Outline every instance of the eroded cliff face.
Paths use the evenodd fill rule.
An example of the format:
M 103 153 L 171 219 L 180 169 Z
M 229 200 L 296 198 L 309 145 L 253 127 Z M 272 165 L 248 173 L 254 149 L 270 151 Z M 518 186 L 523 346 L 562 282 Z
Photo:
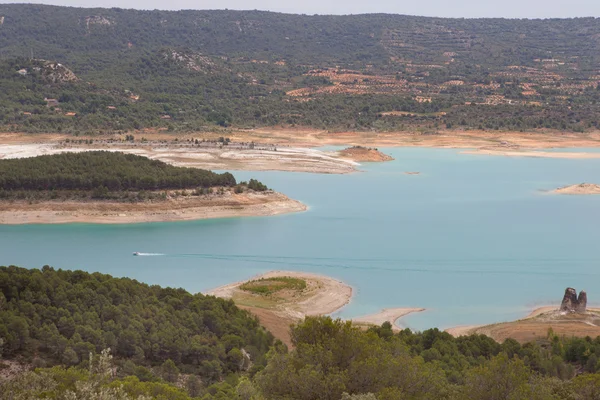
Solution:
M 567 288 L 563 297 L 561 304 L 560 311 L 563 311 L 573 313 L 585 313 L 587 305 L 587 296 L 586 292 L 582 290 L 578 297 L 575 288 Z

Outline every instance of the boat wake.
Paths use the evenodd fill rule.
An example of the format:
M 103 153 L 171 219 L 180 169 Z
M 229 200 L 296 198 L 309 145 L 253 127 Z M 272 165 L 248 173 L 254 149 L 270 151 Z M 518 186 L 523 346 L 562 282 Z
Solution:
M 160 253 L 148 253 L 138 252 L 134 252 L 133 255 L 138 256 L 166 256 L 166 254 Z

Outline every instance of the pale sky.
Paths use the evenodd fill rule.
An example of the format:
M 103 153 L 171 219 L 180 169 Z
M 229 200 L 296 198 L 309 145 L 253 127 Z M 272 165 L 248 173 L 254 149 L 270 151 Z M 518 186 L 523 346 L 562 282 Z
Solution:
M 35 3 L 83 7 L 111 7 L 172 10 L 187 9 L 227 9 L 245 10 L 256 9 L 289 13 L 324 14 L 392 13 L 399 14 L 448 17 L 468 17 L 547 18 L 558 18 L 591 16 L 600 17 L 600 0 L 468 0 L 428 0 L 424 1 L 414 0 L 281 0 L 117 0 L 42 0 Z M 0 0 L 0 4 L 14 3 L 15 1 Z

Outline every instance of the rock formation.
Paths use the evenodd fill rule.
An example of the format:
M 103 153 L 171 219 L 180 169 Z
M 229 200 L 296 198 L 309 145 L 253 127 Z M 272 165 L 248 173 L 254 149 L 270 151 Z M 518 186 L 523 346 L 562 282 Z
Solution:
M 587 302 L 587 295 L 585 291 L 581 291 L 579 294 L 578 300 L 578 304 L 575 310 L 575 312 L 580 313 L 584 313 L 586 312 Z
M 564 311 L 574 313 L 585 313 L 587 305 L 587 295 L 585 291 L 580 292 L 578 297 L 575 288 L 567 288 L 563 297 L 562 303 L 561 304 L 560 311 Z

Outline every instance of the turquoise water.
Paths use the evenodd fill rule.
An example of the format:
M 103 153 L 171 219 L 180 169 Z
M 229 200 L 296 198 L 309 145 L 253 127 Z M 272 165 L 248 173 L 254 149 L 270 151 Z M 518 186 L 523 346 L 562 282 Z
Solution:
M 343 280 L 357 289 L 352 302 L 337 314 L 345 318 L 375 312 L 385 307 L 424 306 L 428 311 L 403 318 L 400 322 L 414 329 L 495 322 L 523 317 L 532 306 L 559 302 L 566 286 L 587 290 L 591 303 L 600 298 L 600 196 L 557 196 L 540 191 L 580 182 L 600 183 L 600 159 L 579 160 L 499 157 L 459 154 L 460 150 L 411 148 L 383 150 L 396 158 L 393 162 L 362 165 L 363 172 L 347 175 L 328 175 L 275 172 L 235 172 L 237 179 L 258 178 L 272 187 L 306 203 L 311 208 L 308 212 L 284 216 L 126 225 L 37 225 L 0 227 L 0 264 L 39 267 L 48 264 L 58 268 L 96 271 L 133 278 L 147 283 L 182 287 L 195 293 L 276 268 L 323 273 Z M 164 254 L 133 258 L 132 251 Z M 418 176 L 405 175 L 403 171 L 422 171 Z

